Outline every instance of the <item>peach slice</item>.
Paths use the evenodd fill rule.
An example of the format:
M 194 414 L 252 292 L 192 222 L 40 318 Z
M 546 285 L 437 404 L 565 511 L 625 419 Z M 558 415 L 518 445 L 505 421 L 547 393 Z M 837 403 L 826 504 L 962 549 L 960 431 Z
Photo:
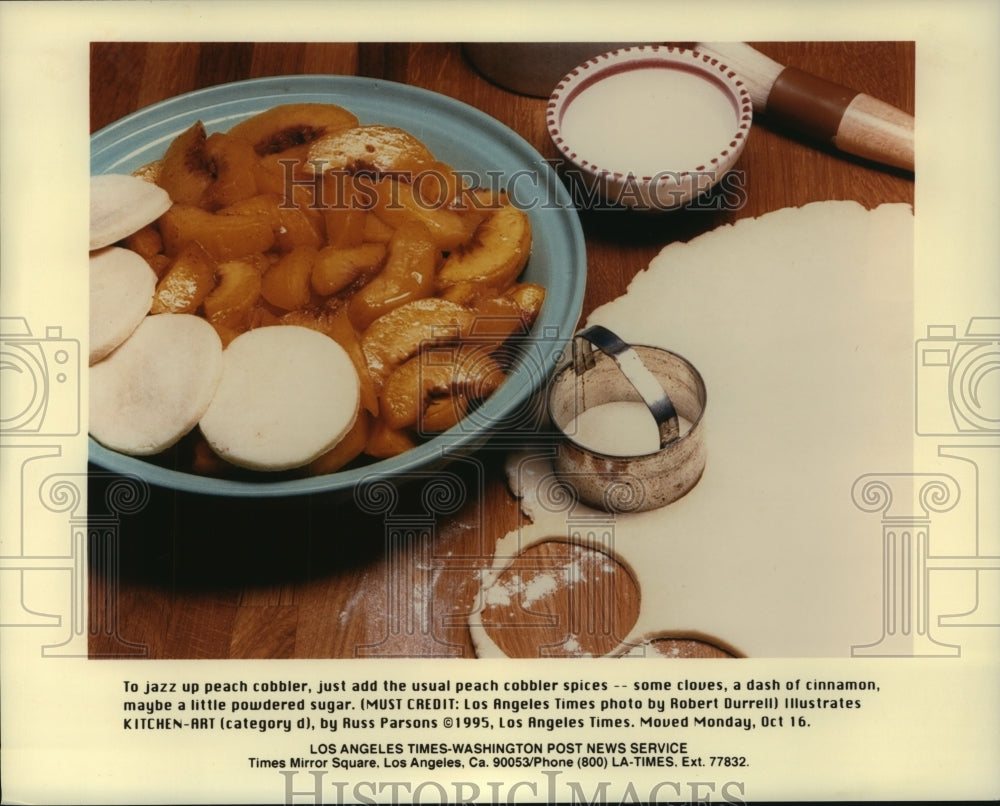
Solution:
M 461 282 L 484 283 L 501 292 L 512 284 L 524 268 L 529 258 L 531 246 L 531 226 L 527 213 L 509 204 L 495 211 L 479 225 L 471 242 L 449 254 L 437 277 L 437 289 L 442 290 Z
M 372 210 L 375 215 L 392 228 L 397 228 L 409 222 L 418 221 L 426 227 L 440 250 L 446 252 L 457 249 L 470 240 L 476 228 L 475 219 L 446 207 L 430 206 L 418 197 L 412 185 L 407 182 L 388 177 L 375 182 L 371 187 L 376 199 Z
M 505 296 L 513 300 L 521 310 L 521 316 L 526 325 L 530 327 L 538 317 L 546 297 L 546 291 L 543 285 L 535 283 L 516 283 L 505 292 Z
M 203 301 L 203 307 L 206 318 L 212 325 L 239 333 L 249 329 L 250 319 L 261 293 L 262 281 L 260 268 L 249 260 L 232 260 L 219 264 L 216 269 L 219 281 L 216 287 Z
M 351 319 L 357 329 L 363 331 L 374 321 L 395 308 L 414 300 L 430 296 L 434 288 L 434 275 L 441 255 L 428 229 L 418 221 L 410 221 L 399 227 L 389 241 L 385 263 L 378 275 L 356 293 L 351 300 L 349 308 Z
M 173 259 L 157 285 L 151 310 L 153 314 L 168 313 L 195 313 L 205 298 L 215 288 L 215 262 L 198 242 L 189 241 L 184 245 Z
M 317 139 L 310 146 L 306 163 L 314 172 L 321 173 L 332 171 L 369 172 L 401 175 L 411 178 L 437 164 L 434 156 L 418 138 L 400 128 L 382 125 L 365 125 L 343 130 Z
M 144 226 L 126 237 L 123 242 L 124 247 L 137 253 L 148 261 L 152 261 L 163 252 L 163 242 L 159 232 L 155 225 L 151 223 Z
M 310 463 L 309 472 L 313 475 L 320 475 L 332 473 L 341 469 L 363 453 L 370 437 L 373 419 L 371 414 L 366 411 L 361 411 L 354 425 L 337 445 Z
M 467 414 L 469 407 L 469 399 L 463 394 L 459 393 L 436 399 L 430 399 L 420 413 L 416 425 L 416 432 L 418 436 L 431 436 L 448 430 L 456 425 Z
M 159 163 L 156 173 L 157 184 L 166 191 L 175 203 L 198 205 L 215 178 L 207 162 L 205 151 L 207 136 L 203 123 L 199 120 L 173 140 Z
M 286 252 L 301 246 L 310 246 L 319 248 L 325 243 L 323 234 L 324 224 L 321 216 L 311 215 L 308 206 L 292 206 L 283 204 L 278 207 L 279 215 L 279 229 L 275 234 L 275 245 L 281 251 Z
M 263 156 L 281 153 L 307 144 L 338 131 L 358 126 L 358 119 L 353 113 L 337 105 L 317 103 L 291 103 L 277 106 L 263 111 L 233 126 L 227 133 L 250 143 L 258 155 Z
M 203 194 L 203 205 L 211 209 L 224 207 L 255 195 L 258 191 L 255 175 L 257 156 L 251 145 L 246 141 L 218 132 L 207 137 L 204 146 L 205 159 L 214 178 Z
M 417 446 L 418 442 L 413 434 L 407 429 L 394 429 L 387 425 L 382 417 L 374 418 L 364 452 L 371 457 L 378 459 L 390 458 L 401 454 Z
M 415 426 L 432 401 L 459 395 L 462 402 L 486 399 L 499 387 L 505 377 L 501 368 L 484 349 L 477 345 L 464 345 L 460 347 L 435 347 L 422 352 L 405 362 L 389 375 L 382 391 L 380 412 L 387 426 L 398 429 Z M 435 416 L 440 420 L 443 414 L 439 411 Z M 455 411 L 455 423 L 459 417 Z
M 391 238 L 395 228 L 383 221 L 375 215 L 371 214 L 366 216 L 364 223 L 363 241 L 368 242 L 380 242 L 387 243 Z
M 336 206 L 322 210 L 324 221 L 326 237 L 328 245 L 342 247 L 353 247 L 361 245 L 366 239 L 365 234 L 368 219 L 370 215 L 369 211 L 360 207 Z
M 545 290 L 541 285 L 530 283 L 515 283 L 501 295 L 497 296 L 486 295 L 464 303 L 476 313 L 476 321 L 472 329 L 472 335 L 478 340 L 493 338 L 503 340 L 512 335 L 526 335 L 537 317 L 545 298 Z
M 440 298 L 428 297 L 402 305 L 376 320 L 362 333 L 361 343 L 373 378 L 379 385 L 396 366 L 416 354 L 422 346 L 444 341 L 455 341 L 468 334 L 475 320 L 475 314 L 464 307 Z
M 373 274 L 382 264 L 386 255 L 386 245 L 379 243 L 364 243 L 353 247 L 329 246 L 319 251 L 314 264 L 311 279 L 313 289 L 323 297 L 340 292 L 365 273 Z
M 412 182 L 419 198 L 429 207 L 448 207 L 462 203 L 467 191 L 467 185 L 463 176 L 455 171 L 453 167 L 442 161 L 438 160 L 414 177 Z
M 296 310 L 305 307 L 311 300 L 311 279 L 314 263 L 318 254 L 317 249 L 311 246 L 299 246 L 282 256 L 266 270 L 262 278 L 261 294 L 268 303 L 284 311 Z
M 264 212 L 249 212 L 238 214 L 212 213 L 195 206 L 180 204 L 175 204 L 158 220 L 167 255 L 176 255 L 182 246 L 196 240 L 216 260 L 222 261 L 241 257 L 248 254 L 266 252 L 273 246 L 275 238 L 271 218 Z
M 273 247 L 280 252 L 287 252 L 304 245 L 319 248 L 324 240 L 317 226 L 322 222 L 321 217 L 312 218 L 303 206 L 286 203 L 280 195 L 269 193 L 262 193 L 248 197 L 218 210 L 218 214 L 228 216 L 252 216 L 268 222 L 274 237 Z

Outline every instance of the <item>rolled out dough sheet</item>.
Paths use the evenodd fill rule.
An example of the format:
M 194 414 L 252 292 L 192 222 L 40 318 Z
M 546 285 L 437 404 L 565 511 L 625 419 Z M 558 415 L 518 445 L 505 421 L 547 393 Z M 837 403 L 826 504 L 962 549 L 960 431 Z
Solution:
M 659 511 L 609 516 L 551 495 L 553 474 L 548 448 L 511 454 L 507 467 L 511 485 L 531 523 L 502 538 L 482 582 L 482 597 L 518 553 L 536 543 L 578 535 L 584 522 L 592 543 L 628 567 L 640 587 L 640 616 L 614 655 L 657 635 L 702 634 L 752 657 L 841 657 L 879 637 L 882 623 L 882 534 L 879 520 L 852 502 L 853 482 L 869 472 L 908 471 L 913 463 L 913 214 L 908 204 L 884 205 L 870 211 L 851 201 L 834 201 L 786 209 L 717 229 L 689 242 L 668 245 L 633 281 L 625 295 L 597 309 L 586 323 L 606 325 L 627 342 L 667 348 L 688 358 L 703 375 L 708 391 L 705 438 L 708 458 L 702 481 L 685 497 Z M 480 656 L 500 654 L 477 613 L 469 621 Z

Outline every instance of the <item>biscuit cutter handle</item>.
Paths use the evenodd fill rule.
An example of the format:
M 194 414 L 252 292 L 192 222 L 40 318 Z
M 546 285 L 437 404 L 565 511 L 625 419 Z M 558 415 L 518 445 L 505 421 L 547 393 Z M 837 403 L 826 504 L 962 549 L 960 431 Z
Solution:
M 656 377 L 643 362 L 635 350 L 609 329 L 599 325 L 594 325 L 578 333 L 574 339 L 573 352 L 574 371 L 578 378 L 594 366 L 595 360 L 592 351 L 596 348 L 614 360 L 622 374 L 633 387 L 654 417 L 660 434 L 660 449 L 680 437 L 679 421 L 675 406 Z

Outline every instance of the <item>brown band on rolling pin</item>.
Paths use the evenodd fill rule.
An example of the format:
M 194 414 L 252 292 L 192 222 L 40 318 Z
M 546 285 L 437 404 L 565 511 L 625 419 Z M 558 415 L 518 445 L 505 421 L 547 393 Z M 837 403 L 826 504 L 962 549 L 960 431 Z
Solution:
M 768 119 L 817 139 L 831 141 L 836 135 L 845 111 L 858 92 L 792 67 L 786 67 L 774 81 L 768 97 L 765 111 Z

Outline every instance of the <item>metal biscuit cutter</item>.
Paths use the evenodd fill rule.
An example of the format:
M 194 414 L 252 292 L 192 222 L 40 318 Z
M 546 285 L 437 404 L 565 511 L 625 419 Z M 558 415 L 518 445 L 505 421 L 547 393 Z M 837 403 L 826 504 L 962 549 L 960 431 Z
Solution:
M 547 398 L 549 417 L 561 434 L 554 463 L 557 475 L 575 491 L 579 499 L 590 506 L 613 512 L 636 512 L 658 508 L 676 501 L 690 491 L 701 478 L 707 458 L 703 438 L 703 419 L 707 398 L 705 383 L 696 368 L 680 355 L 660 348 L 627 344 L 604 326 L 591 326 L 574 337 L 572 359 L 556 371 Z M 599 405 L 624 401 L 642 401 L 653 415 L 659 430 L 659 450 L 635 457 L 603 454 L 576 441 L 568 429 L 581 412 Z M 682 434 L 680 417 L 691 424 Z

